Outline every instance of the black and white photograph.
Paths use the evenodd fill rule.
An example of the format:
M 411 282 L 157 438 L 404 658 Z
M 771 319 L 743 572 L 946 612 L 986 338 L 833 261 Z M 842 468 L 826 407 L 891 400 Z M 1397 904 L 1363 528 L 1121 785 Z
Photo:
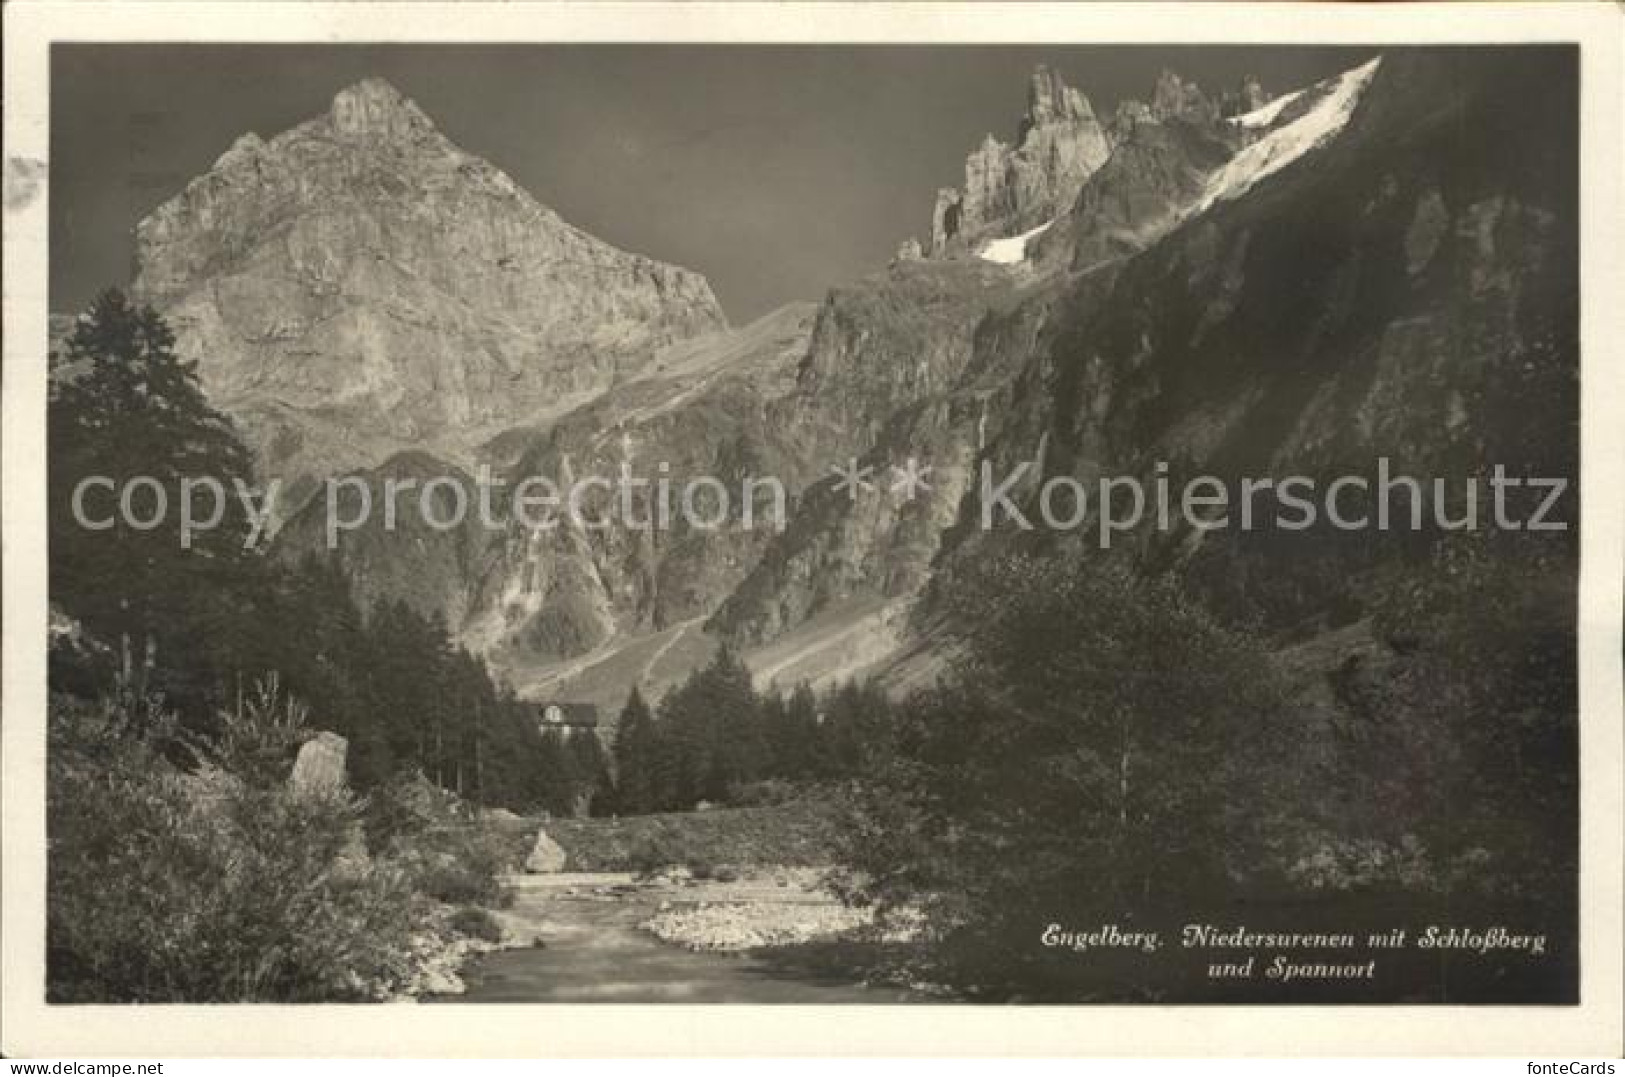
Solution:
M 46 337 L 6 349 L 43 369 L 42 640 L 43 1002 L 68 1010 L 88 1004 L 421 1003 L 432 1018 L 465 1003 L 1013 1007 L 1182 1006 L 1578 1007 L 1582 998 L 1582 507 L 1581 491 L 1582 309 L 1619 302 L 1582 276 L 1582 49 L 1576 41 L 1088 41 L 547 41 L 57 41 L 49 47 L 48 168 L 8 158 L 6 204 L 44 197 Z

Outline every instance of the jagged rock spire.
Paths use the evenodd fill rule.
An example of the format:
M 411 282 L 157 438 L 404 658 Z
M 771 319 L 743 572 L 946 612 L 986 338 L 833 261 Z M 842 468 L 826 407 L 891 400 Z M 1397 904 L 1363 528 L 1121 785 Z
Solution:
M 1105 161 L 1111 147 L 1088 99 L 1048 66 L 1038 65 L 1029 79 L 1026 110 L 1020 122 L 1015 146 L 1005 144 L 990 134 L 966 159 L 963 189 L 941 189 L 933 213 L 932 254 L 941 254 L 953 243 L 967 244 L 983 238 L 1012 234 L 1042 223 L 1068 207 L 1085 180 Z
M 1211 123 L 1218 117 L 1218 105 L 1207 96 L 1195 82 L 1182 79 L 1177 73 L 1164 68 L 1159 75 L 1150 107 L 1152 115 L 1160 121 L 1177 119 L 1192 123 Z
M 1067 85 L 1059 74 L 1041 63 L 1034 71 L 1029 81 L 1027 113 L 1021 129 L 1022 136 L 1032 128 L 1054 123 L 1093 119 L 1094 113 L 1089 101 L 1077 90 Z

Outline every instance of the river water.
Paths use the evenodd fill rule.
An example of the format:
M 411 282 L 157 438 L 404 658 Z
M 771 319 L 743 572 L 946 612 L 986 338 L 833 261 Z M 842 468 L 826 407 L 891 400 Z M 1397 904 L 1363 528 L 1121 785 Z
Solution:
M 919 996 L 897 988 L 869 988 L 856 980 L 814 976 L 803 969 L 791 969 L 758 956 L 693 951 L 665 942 L 638 928 L 673 892 L 629 886 L 626 876 L 555 875 L 519 877 L 514 906 L 504 917 L 540 938 L 543 946 L 496 952 L 479 957 L 463 970 L 467 992 L 438 1001 L 482 1003 L 503 1002 L 715 1003 L 724 1002 L 822 1004 L 920 1001 Z

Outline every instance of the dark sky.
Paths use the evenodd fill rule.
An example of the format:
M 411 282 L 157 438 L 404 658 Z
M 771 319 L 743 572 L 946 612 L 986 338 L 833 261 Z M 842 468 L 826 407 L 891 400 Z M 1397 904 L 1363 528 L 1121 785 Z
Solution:
M 907 235 L 927 236 L 935 188 L 961 183 L 963 158 L 989 131 L 1008 141 L 1024 106 L 1027 74 L 1040 61 L 1058 69 L 1104 112 L 1122 97 L 1149 98 L 1158 70 L 1167 66 L 1209 88 L 1229 88 L 1253 72 L 1274 92 L 1290 90 L 1363 61 L 1373 49 L 1253 47 L 672 46 L 56 46 L 52 63 L 51 309 L 75 311 L 100 288 L 129 281 L 132 226 L 250 129 L 266 138 L 325 110 L 335 91 L 367 75 L 382 75 L 416 101 L 455 143 L 495 163 L 570 222 L 624 248 L 706 273 L 731 319 L 739 324 L 791 299 L 818 299 L 831 284 L 858 277 L 884 264 Z

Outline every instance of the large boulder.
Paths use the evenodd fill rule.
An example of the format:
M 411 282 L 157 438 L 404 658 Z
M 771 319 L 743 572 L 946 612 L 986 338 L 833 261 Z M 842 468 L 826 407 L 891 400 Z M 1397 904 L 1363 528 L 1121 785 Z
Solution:
M 301 746 L 289 780 L 291 789 L 296 793 L 307 794 L 335 791 L 344 788 L 347 741 L 342 736 L 329 732 L 321 732 Z
M 543 830 L 539 830 L 532 850 L 525 863 L 525 872 L 539 874 L 560 872 L 564 870 L 567 860 L 567 852 Z

